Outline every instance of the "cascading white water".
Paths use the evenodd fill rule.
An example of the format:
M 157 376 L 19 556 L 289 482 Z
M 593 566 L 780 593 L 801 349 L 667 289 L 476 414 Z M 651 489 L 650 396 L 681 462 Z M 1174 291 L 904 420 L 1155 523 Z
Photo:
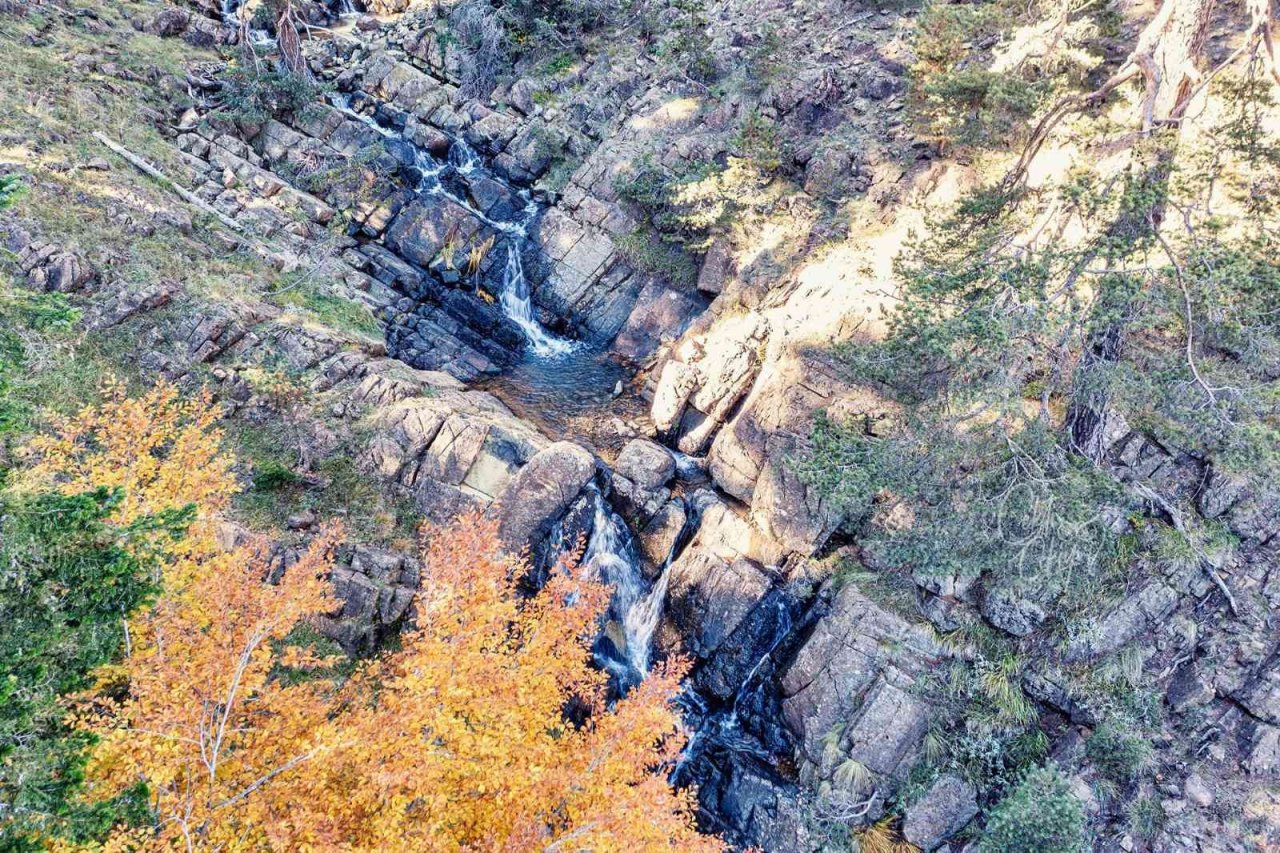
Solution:
M 649 671 L 653 635 L 661 615 L 663 602 L 666 596 L 668 572 L 665 566 L 663 573 L 650 589 L 646 587 L 626 524 L 609 506 L 603 495 L 597 492 L 595 496 L 595 511 L 592 531 L 582 565 L 584 571 L 609 583 L 614 589 L 610 610 L 620 623 L 624 647 L 620 650 L 634 673 L 643 678 Z
M 670 567 L 670 558 L 665 564 L 659 577 L 648 594 L 627 612 L 624 618 L 624 633 L 628 642 L 628 656 L 636 670 L 643 676 L 648 674 L 651 661 L 652 639 L 661 617 L 669 583 Z
M 464 177 L 471 177 L 482 165 L 480 159 L 474 150 L 462 140 L 457 140 L 450 148 L 448 154 L 449 164 L 454 167 L 458 174 Z
M 514 243 L 508 245 L 500 302 L 505 312 L 521 329 L 535 354 L 541 356 L 552 356 L 565 354 L 573 350 L 574 344 L 567 340 L 550 335 L 537 321 L 534 315 L 527 282 L 525 277 L 518 247 Z
M 462 139 L 454 139 L 449 148 L 447 164 L 440 162 L 399 133 L 379 124 L 371 117 L 353 110 L 349 99 L 334 98 L 332 103 L 345 114 L 371 127 L 384 137 L 409 143 L 414 153 L 414 166 L 421 176 L 416 191 L 421 195 L 433 195 L 443 197 L 465 208 L 480 221 L 511 238 L 504 270 L 500 303 L 504 311 L 523 332 L 534 355 L 545 358 L 564 355 L 576 349 L 577 343 L 551 334 L 536 320 L 520 254 L 520 245 L 528 239 L 528 229 L 538 214 L 538 207 L 526 190 L 518 195 L 525 202 L 518 219 L 509 221 L 494 219 L 474 207 L 469 200 L 451 192 L 440 177 L 445 168 L 450 168 L 465 181 L 483 174 L 484 166 L 478 154 Z

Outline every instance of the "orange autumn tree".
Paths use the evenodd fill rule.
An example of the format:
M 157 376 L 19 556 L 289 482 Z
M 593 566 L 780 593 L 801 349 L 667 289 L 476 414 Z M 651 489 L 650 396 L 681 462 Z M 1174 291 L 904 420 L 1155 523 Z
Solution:
M 523 599 L 514 585 L 527 566 L 500 553 L 493 524 L 471 516 L 432 537 L 418 609 L 418 628 L 405 636 L 401 651 L 370 660 L 341 688 L 326 677 L 326 662 L 287 641 L 298 625 L 335 607 L 327 577 L 336 531 L 325 532 L 281 577 L 268 577 L 267 548 L 259 541 L 229 552 L 218 547 L 213 524 L 236 490 L 207 399 L 182 403 L 173 389 L 164 386 L 133 402 L 114 393 L 105 406 L 70 419 L 58 436 L 40 443 L 38 473 L 72 491 L 98 482 L 122 486 L 129 497 L 121 512 L 138 514 L 195 503 L 199 521 L 165 573 L 163 591 L 151 611 L 129 620 L 132 649 L 122 664 L 103 674 L 109 690 L 81 702 L 80 723 L 100 737 L 87 770 L 89 795 L 103 798 L 141 781 L 149 787 L 154 820 L 148 827 L 122 828 L 107 842 L 109 848 L 515 850 L 722 849 L 693 828 L 691 794 L 672 790 L 665 775 L 684 741 L 672 702 L 683 670 L 679 665 L 659 669 L 624 699 L 606 707 L 604 676 L 592 667 L 589 645 L 608 600 L 605 588 L 561 572 L 535 597 Z
M 334 609 L 328 575 L 336 530 L 320 535 L 276 583 L 268 582 L 269 550 L 263 541 L 205 558 L 193 567 L 188 585 L 163 594 L 149 613 L 131 621 L 135 647 L 122 666 L 128 690 L 122 698 L 95 697 L 82 714 L 80 723 L 100 737 L 87 770 L 89 796 L 108 798 L 139 782 L 147 783 L 155 825 L 147 833 L 122 830 L 115 840 L 149 848 L 234 849 L 273 846 L 275 827 L 288 825 L 290 804 L 277 797 L 273 783 L 283 783 L 329 744 L 330 685 L 320 680 L 286 684 L 275 679 L 278 667 L 315 668 L 328 662 L 287 641 L 290 634 L 306 617 Z
M 244 815 L 248 806 L 270 805 L 264 798 L 247 799 L 255 787 L 301 763 L 320 746 L 330 701 L 324 684 L 282 686 L 271 680 L 277 666 L 315 666 L 322 662 L 284 640 L 305 617 L 332 609 L 328 556 L 338 531 L 321 535 L 278 583 L 267 583 L 268 549 L 261 539 L 231 551 L 219 544 L 216 529 L 238 487 L 232 472 L 233 458 L 222 451 L 217 409 L 205 392 L 185 401 L 174 386 L 165 383 L 132 400 L 115 384 L 107 386 L 104 403 L 58 422 L 54 434 L 33 440 L 32 483 L 75 493 L 101 486 L 119 488 L 124 496 L 112 519 L 122 524 L 168 509 L 195 507 L 195 519 L 178 544 L 165 543 L 169 555 L 155 606 L 128 619 L 129 651 L 123 663 L 102 668 L 103 695 L 83 697 L 78 723 L 100 736 L 87 771 L 89 797 L 108 798 L 143 780 L 148 786 L 155 826 L 139 830 L 120 829 L 109 846 L 167 846 L 171 841 L 196 846 L 234 846 L 246 838 L 239 825 L 255 823 Z
M 522 600 L 515 587 L 528 565 L 501 553 L 494 523 L 469 514 L 433 537 L 424 556 L 425 580 L 418 602 L 418 627 L 404 636 L 403 650 L 368 663 L 353 680 L 350 704 L 334 722 L 338 740 L 284 795 L 295 804 L 293 847 L 436 850 L 719 850 L 723 846 L 694 830 L 691 793 L 674 791 L 665 777 L 685 741 L 672 701 L 685 667 L 677 664 L 660 667 L 626 697 L 606 707 L 605 676 L 592 666 L 589 647 L 608 601 L 608 590 L 601 584 L 575 578 L 571 567 L 563 566 L 536 596 Z M 571 703 L 581 710 L 577 724 L 565 715 Z

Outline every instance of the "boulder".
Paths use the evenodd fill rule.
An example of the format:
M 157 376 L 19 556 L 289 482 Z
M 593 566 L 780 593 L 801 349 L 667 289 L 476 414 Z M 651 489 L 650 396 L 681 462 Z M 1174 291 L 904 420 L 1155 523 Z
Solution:
M 1034 602 L 1005 589 L 993 589 L 988 591 L 982 600 L 981 609 L 984 616 L 992 625 L 1015 636 L 1024 637 L 1033 632 L 1046 619 L 1046 611 Z
M 976 792 L 972 784 L 953 774 L 945 774 L 936 780 L 922 798 L 907 808 L 903 825 L 903 834 L 907 841 L 924 851 L 936 850 L 944 841 L 964 827 L 978 812 Z
M 654 490 L 667 484 L 675 474 L 675 463 L 671 453 L 657 443 L 644 439 L 632 439 L 620 452 L 614 465 L 615 472 L 627 478 L 641 488 L 647 490 Z
M 151 34 L 163 37 L 173 37 L 181 34 L 188 28 L 191 18 L 190 14 L 183 10 L 170 7 L 159 12 L 146 24 L 146 31 Z
M 572 442 L 560 441 L 548 446 L 533 456 L 511 481 L 502 499 L 498 513 L 500 537 L 505 547 L 513 553 L 532 552 L 543 542 L 554 525 L 596 473 L 596 459 L 584 448 Z
M 850 152 L 842 147 L 823 148 L 810 159 L 806 167 L 804 189 L 808 194 L 818 197 L 830 197 L 839 194 L 844 188 L 845 179 L 850 176 L 853 158 Z
M 707 294 L 720 294 L 725 288 L 726 284 L 736 272 L 736 262 L 731 244 L 724 237 L 713 242 L 704 257 L 697 281 L 697 289 Z
M 652 356 L 660 346 L 678 338 L 688 326 L 693 317 L 702 310 L 703 306 L 700 300 L 680 291 L 668 287 L 656 280 L 649 280 L 639 289 L 634 306 L 614 341 L 613 350 L 622 357 L 634 362 L 641 362 Z
M 851 584 L 840 589 L 825 616 L 820 619 L 781 677 L 782 708 L 786 725 L 800 740 L 802 754 L 811 764 L 821 764 L 824 752 L 823 737 L 847 721 L 860 708 L 865 717 L 870 697 L 883 676 L 891 676 L 896 683 L 909 684 L 943 654 L 926 627 L 913 625 L 875 604 Z M 856 738 L 867 743 L 867 753 L 876 766 L 862 762 L 878 772 L 894 763 L 891 751 L 903 757 L 922 711 L 911 698 L 901 691 L 883 697 L 874 717 L 893 706 L 913 720 L 904 732 L 895 728 L 908 719 L 895 720 L 894 714 L 884 714 L 896 727 L 879 735 L 867 725 L 858 724 Z M 892 740 L 892 749 L 874 745 L 881 736 Z M 846 731 L 845 739 L 856 735 Z
M 419 266 L 429 266 L 448 242 L 452 243 L 456 251 L 454 265 L 465 264 L 467 248 L 474 242 L 482 242 L 489 230 L 477 217 L 464 207 L 451 200 L 433 197 L 408 205 L 396 218 L 387 230 L 386 241 L 396 252 Z
M 674 548 L 686 524 L 687 516 L 682 500 L 677 499 L 668 502 L 651 517 L 638 536 L 638 542 L 642 553 L 651 567 L 659 570 L 673 553 Z
M 668 617 L 675 624 L 689 652 L 702 659 L 711 657 L 757 605 L 772 586 L 772 580 L 758 563 L 741 557 L 727 562 L 694 542 L 671 564 L 668 597 Z
M 30 285 L 43 291 L 72 292 L 85 289 L 96 281 L 97 273 L 89 263 L 75 253 L 64 250 L 56 244 L 41 242 L 33 242 L 22 249 L 18 254 L 18 262 Z
M 1249 727 L 1253 730 L 1248 732 L 1245 763 L 1245 768 L 1250 774 L 1268 776 L 1280 772 L 1280 728 L 1256 721 Z

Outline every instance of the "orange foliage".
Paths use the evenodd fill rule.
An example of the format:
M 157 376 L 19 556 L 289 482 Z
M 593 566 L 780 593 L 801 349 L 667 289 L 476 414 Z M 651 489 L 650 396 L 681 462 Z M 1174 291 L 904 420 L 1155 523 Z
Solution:
M 140 781 L 147 781 L 158 829 L 149 846 L 165 847 L 175 843 L 217 849 L 260 846 L 273 823 L 288 820 L 287 805 L 270 796 L 272 782 L 282 781 L 326 747 L 330 685 L 320 681 L 286 685 L 272 679 L 277 666 L 306 667 L 325 663 L 303 649 L 286 643 L 286 638 L 307 615 L 334 609 L 328 576 L 335 531 L 321 535 L 275 584 L 267 582 L 267 549 L 263 542 L 200 560 L 189 586 L 162 596 L 150 612 L 130 622 L 135 647 L 122 666 L 129 689 L 121 700 L 97 698 L 81 716 L 81 724 L 101 736 L 88 768 L 92 796 L 109 797 Z
M 195 505 L 197 519 L 176 553 L 190 558 L 216 550 L 213 524 L 239 489 L 231 470 L 234 460 L 221 450 L 222 433 L 215 425 L 219 414 L 206 392 L 191 400 L 180 400 L 177 388 L 163 382 L 139 398 L 128 398 L 120 384 L 108 384 L 104 403 L 57 422 L 55 433 L 32 440 L 30 447 L 37 457 L 29 476 L 37 482 L 53 485 L 66 493 L 78 493 L 102 486 L 123 488 L 124 498 L 111 519 L 124 525 L 148 514 Z M 174 567 L 191 568 L 181 559 Z
M 673 791 L 664 777 L 685 741 L 671 703 L 684 670 L 679 664 L 661 668 L 612 708 L 605 708 L 604 676 L 591 665 L 589 646 L 609 597 L 604 586 L 573 579 L 570 570 L 558 571 L 538 595 L 522 602 L 513 584 L 528 566 L 500 553 L 494 525 L 473 514 L 435 536 L 425 556 L 426 580 L 419 602 L 419 628 L 405 636 L 403 650 L 368 664 L 354 680 L 352 703 L 336 723 L 342 742 L 317 760 L 291 798 L 296 805 L 294 843 L 327 848 L 341 843 L 358 849 L 483 850 L 722 849 L 720 844 L 694 831 L 690 795 Z M 591 714 L 577 727 L 564 718 L 570 698 Z
M 228 552 L 217 548 L 209 521 L 225 509 L 235 488 L 207 398 L 184 404 L 165 385 L 135 401 L 114 393 L 106 405 L 68 420 L 58 436 L 38 443 L 38 474 L 72 492 L 103 483 L 127 489 L 121 520 L 194 502 L 200 519 L 166 571 L 162 595 L 150 611 L 130 620 L 131 653 L 111 674 L 119 690 L 83 699 L 78 722 L 100 737 L 87 771 L 91 796 L 109 796 L 143 780 L 151 792 L 155 827 L 118 831 L 108 849 L 431 850 L 720 850 L 722 845 L 693 828 L 691 793 L 673 791 L 665 777 L 685 740 L 672 702 L 685 668 L 678 663 L 660 667 L 625 698 L 607 707 L 604 676 L 591 665 L 590 644 L 609 598 L 605 587 L 578 579 L 565 565 L 537 596 L 522 599 L 514 585 L 527 566 L 500 553 L 494 524 L 470 515 L 432 537 L 418 603 L 418 628 L 404 635 L 402 649 L 367 662 L 341 687 L 323 676 L 325 662 L 286 639 L 297 626 L 336 607 L 327 576 L 337 530 L 325 531 L 281 578 L 269 578 L 263 542 Z M 312 672 L 309 679 L 280 679 L 282 668 Z

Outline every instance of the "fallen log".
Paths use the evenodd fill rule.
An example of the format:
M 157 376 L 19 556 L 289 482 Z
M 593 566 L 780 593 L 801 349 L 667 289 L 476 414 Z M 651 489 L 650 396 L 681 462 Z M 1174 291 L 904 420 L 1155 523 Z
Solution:
M 216 217 L 228 227 L 242 233 L 246 230 L 243 225 L 231 217 L 218 210 L 167 176 L 147 160 L 123 147 L 99 131 L 93 131 L 94 138 L 142 172 L 166 186 L 187 202 L 203 211 Z

